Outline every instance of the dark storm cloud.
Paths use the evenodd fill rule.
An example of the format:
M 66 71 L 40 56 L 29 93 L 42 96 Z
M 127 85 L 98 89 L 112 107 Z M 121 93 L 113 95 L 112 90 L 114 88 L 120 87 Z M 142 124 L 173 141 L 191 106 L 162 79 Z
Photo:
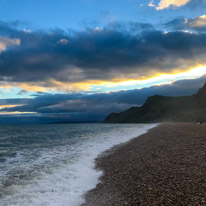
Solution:
M 27 99 L 19 100 L 24 106 L 19 106 L 11 108 L 5 108 L 0 111 L 3 112 L 12 112 L 16 111 L 21 112 L 37 112 L 37 114 L 43 117 L 47 117 L 47 120 L 52 121 L 51 119 L 59 119 L 59 120 L 67 118 L 70 120 L 94 120 L 96 117 L 96 120 L 103 120 L 103 118 L 111 112 L 119 112 L 127 109 L 132 106 L 139 106 L 143 104 L 148 97 L 154 95 L 177 96 L 181 96 L 190 95 L 196 93 L 199 88 L 203 86 L 206 81 L 206 76 L 202 76 L 201 78 L 190 80 L 183 80 L 177 81 L 172 84 L 168 84 L 159 86 L 154 86 L 147 88 L 132 90 L 115 92 L 107 93 L 103 93 L 88 95 L 90 94 L 58 94 L 54 95 L 50 94 L 44 94 L 38 95 L 32 99 Z M 12 104 L 13 100 L 7 99 L 9 100 L 0 100 L 0 103 L 5 104 Z M 16 103 L 18 100 L 15 100 Z
M 206 31 L 206 16 L 199 16 L 201 17 L 191 18 L 185 18 L 183 17 L 177 18 L 165 24 L 165 28 L 168 29 L 168 28 L 174 31 L 180 31 L 184 30 L 193 31 L 202 32 Z
M 187 25 L 185 23 L 185 19 L 184 17 L 180 17 L 175 19 L 174 19 L 165 24 L 165 27 L 166 29 L 169 28 L 173 30 L 179 30 L 177 31 L 181 30 L 188 29 Z
M 18 98 L 20 99 L 16 98 L 11 98 L 13 99 L 0 99 L 0 106 L 3 105 L 13 105 L 26 104 L 31 100 L 27 98 Z
M 43 81 L 52 78 L 59 81 L 72 82 L 95 79 L 96 80 L 116 78 L 125 75 L 129 77 L 136 75 L 136 77 L 158 71 L 168 71 L 179 66 L 179 61 L 189 61 L 184 65 L 189 66 L 196 61 L 199 63 L 204 60 L 206 49 L 206 34 L 192 34 L 181 32 L 171 32 L 165 35 L 163 32 L 154 30 L 152 26 L 148 24 L 132 23 L 126 26 L 120 24 L 116 25 L 111 25 L 106 28 L 87 29 L 81 32 L 74 32 L 66 33 L 62 30 L 38 31 L 33 32 L 27 31 L 22 31 L 17 29 L 13 26 L 0 22 L 0 35 L 10 38 L 17 38 L 21 40 L 21 45 L 8 48 L 0 54 L 0 75 L 10 81 L 20 82 Z

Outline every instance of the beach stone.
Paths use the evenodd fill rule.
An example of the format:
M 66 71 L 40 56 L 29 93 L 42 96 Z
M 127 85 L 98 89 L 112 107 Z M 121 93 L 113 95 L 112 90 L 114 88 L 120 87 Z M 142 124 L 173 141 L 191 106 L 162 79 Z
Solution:
M 145 134 L 133 139 L 127 143 L 116 147 L 96 159 L 96 170 L 103 170 L 103 176 L 100 177 L 100 182 L 95 189 L 88 192 L 85 196 L 85 203 L 81 206 L 119 206 L 123 205 L 136 206 L 147 206 L 166 205 L 189 206 L 206 205 L 206 124 L 174 123 L 168 123 L 166 124 L 161 124 L 157 127 L 150 130 Z

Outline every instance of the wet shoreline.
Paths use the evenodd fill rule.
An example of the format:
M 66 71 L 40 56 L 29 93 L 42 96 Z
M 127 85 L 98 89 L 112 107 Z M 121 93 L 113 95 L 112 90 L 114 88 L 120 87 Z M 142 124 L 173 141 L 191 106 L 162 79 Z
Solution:
M 144 205 L 206 205 L 206 125 L 195 125 L 188 123 L 169 123 L 167 124 L 162 124 L 157 127 L 150 130 L 145 134 L 133 139 L 125 144 L 116 146 L 112 150 L 96 159 L 96 168 L 103 171 L 103 175 L 100 179 L 100 183 L 92 190 L 85 195 L 86 202 L 82 206 L 93 206 Z

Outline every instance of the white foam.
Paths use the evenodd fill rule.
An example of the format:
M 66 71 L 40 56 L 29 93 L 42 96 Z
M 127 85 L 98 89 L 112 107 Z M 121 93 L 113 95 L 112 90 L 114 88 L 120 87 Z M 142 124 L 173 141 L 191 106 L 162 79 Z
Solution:
M 21 166 L 23 171 L 29 171 L 28 167 L 32 169 L 44 167 L 38 171 L 38 175 L 34 174 L 31 179 L 28 179 L 25 184 L 13 184 L 5 189 L 9 192 L 0 200 L 2 206 L 78 206 L 84 202 L 83 195 L 88 191 L 92 189 L 97 185 L 100 176 L 103 172 L 94 170 L 95 165 L 94 161 L 97 156 L 104 151 L 116 145 L 127 141 L 134 137 L 138 136 L 144 133 L 149 129 L 157 125 L 155 124 L 145 125 L 141 124 L 133 127 L 115 129 L 112 131 L 106 132 L 99 134 L 92 134 L 100 136 L 91 138 L 81 142 L 73 147 L 65 146 L 60 148 L 44 149 L 43 151 L 39 151 L 39 157 L 29 164 L 27 160 L 24 166 L 23 160 Z M 68 159 L 73 155 L 74 159 Z M 21 158 L 20 154 L 17 158 Z

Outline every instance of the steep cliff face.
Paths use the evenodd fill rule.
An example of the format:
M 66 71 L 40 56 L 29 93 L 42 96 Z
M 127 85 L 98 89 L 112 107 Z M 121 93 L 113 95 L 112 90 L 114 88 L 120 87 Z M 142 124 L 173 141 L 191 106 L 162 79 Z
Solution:
M 191 96 L 179 97 L 169 97 L 157 95 L 148 98 L 144 105 L 140 107 L 133 107 L 127 110 L 120 113 L 112 113 L 107 117 L 105 118 L 104 122 L 107 123 L 143 123 L 162 122 L 166 121 L 177 122 L 190 122 L 195 120 L 202 121 L 206 121 L 206 83 L 198 92 L 198 93 Z

